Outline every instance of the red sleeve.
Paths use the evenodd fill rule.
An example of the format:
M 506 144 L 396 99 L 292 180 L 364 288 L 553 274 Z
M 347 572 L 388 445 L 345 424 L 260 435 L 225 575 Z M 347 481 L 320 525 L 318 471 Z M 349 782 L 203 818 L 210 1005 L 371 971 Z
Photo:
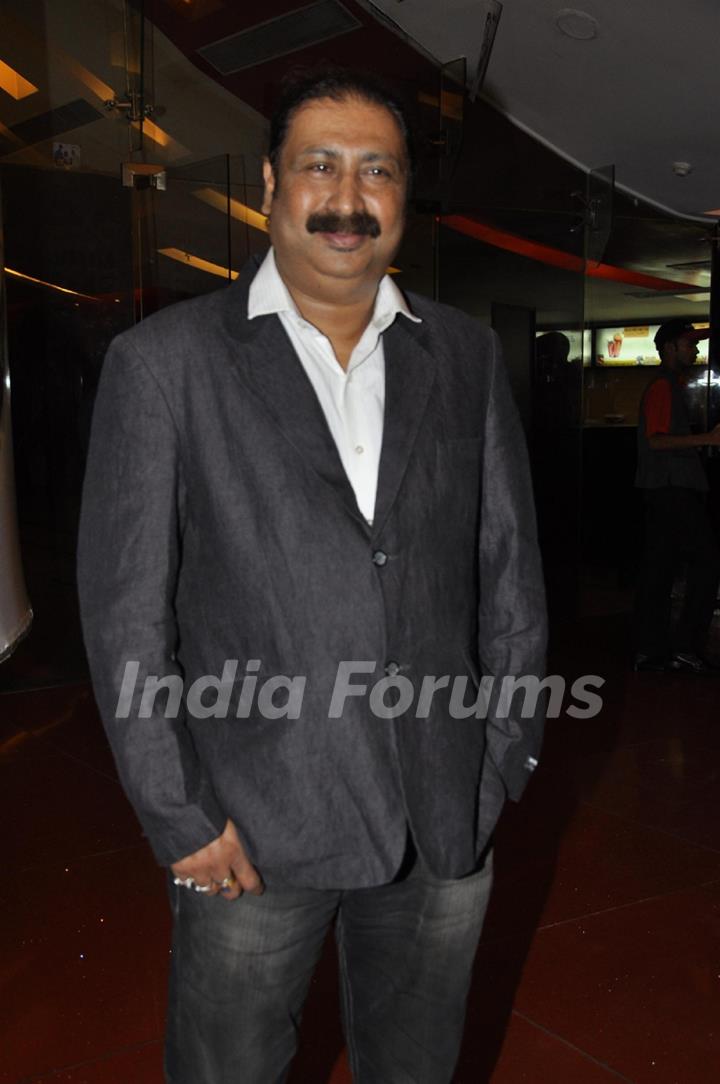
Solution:
M 657 434 L 669 434 L 671 422 L 671 390 L 667 381 L 662 379 L 655 382 L 649 389 L 646 395 L 644 405 L 645 427 L 645 433 L 647 437 Z

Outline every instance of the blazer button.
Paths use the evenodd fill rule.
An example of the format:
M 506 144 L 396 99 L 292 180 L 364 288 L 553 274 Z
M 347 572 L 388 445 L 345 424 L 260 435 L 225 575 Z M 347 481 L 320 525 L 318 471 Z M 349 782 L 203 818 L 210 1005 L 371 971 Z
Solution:
M 383 550 L 378 550 L 373 553 L 372 557 L 372 561 L 377 567 L 382 567 L 386 564 L 388 560 L 388 556 Z
M 397 675 L 400 671 L 400 667 L 398 663 L 394 661 L 390 661 L 385 665 L 384 671 L 387 676 L 393 677 Z

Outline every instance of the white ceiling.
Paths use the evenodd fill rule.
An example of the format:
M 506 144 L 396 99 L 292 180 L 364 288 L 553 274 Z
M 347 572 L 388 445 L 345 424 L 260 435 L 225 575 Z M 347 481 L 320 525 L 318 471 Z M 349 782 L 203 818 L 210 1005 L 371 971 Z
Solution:
M 675 213 L 698 216 L 720 207 L 720 127 L 717 120 L 720 97 L 720 3 L 716 0 L 574 0 L 578 8 L 597 20 L 597 36 L 591 40 L 575 40 L 560 32 L 555 18 L 565 7 L 562 0 L 503 0 L 503 8 L 482 94 L 516 122 L 568 158 L 588 169 L 614 164 L 618 186 Z M 489 6 L 487 0 L 368 0 L 366 6 L 381 10 L 442 64 L 467 55 L 470 76 L 475 67 Z M 687 177 L 675 176 L 672 165 L 676 160 L 690 163 L 693 169 Z

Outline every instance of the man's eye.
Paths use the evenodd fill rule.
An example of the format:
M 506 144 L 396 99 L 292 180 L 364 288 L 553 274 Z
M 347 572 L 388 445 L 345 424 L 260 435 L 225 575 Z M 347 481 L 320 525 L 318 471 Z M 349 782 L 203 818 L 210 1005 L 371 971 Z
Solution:
M 388 170 L 382 167 L 373 166 L 368 169 L 369 174 L 375 177 L 379 177 L 386 178 L 390 176 L 390 174 Z
M 330 167 L 328 163 L 324 162 L 319 162 L 313 163 L 309 167 L 311 171 L 318 172 L 322 173 L 330 171 Z

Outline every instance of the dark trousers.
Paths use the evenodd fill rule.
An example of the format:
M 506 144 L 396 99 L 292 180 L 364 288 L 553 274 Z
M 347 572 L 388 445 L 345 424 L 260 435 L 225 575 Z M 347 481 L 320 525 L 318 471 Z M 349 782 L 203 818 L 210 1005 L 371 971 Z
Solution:
M 644 491 L 646 516 L 645 552 L 639 578 L 636 605 L 636 649 L 648 655 L 665 656 L 672 652 L 700 653 L 704 650 L 715 605 L 720 574 L 720 552 L 707 512 L 705 493 L 686 488 L 666 487 Z M 671 632 L 671 594 L 675 575 L 684 562 L 686 569 L 685 596 L 676 626 Z
M 407 877 L 380 887 L 341 891 L 268 887 L 260 898 L 246 894 L 235 901 L 207 897 L 178 885 L 171 888 L 175 924 L 166 1053 L 167 1084 L 278 1084 L 285 1080 L 295 1051 L 303 1003 L 328 930 L 334 920 L 340 960 L 343 1020 L 353 1078 L 358 1084 L 449 1084 L 458 1058 L 472 968 L 492 881 L 492 865 L 489 857 L 480 872 L 455 881 L 437 881 L 417 862 Z

